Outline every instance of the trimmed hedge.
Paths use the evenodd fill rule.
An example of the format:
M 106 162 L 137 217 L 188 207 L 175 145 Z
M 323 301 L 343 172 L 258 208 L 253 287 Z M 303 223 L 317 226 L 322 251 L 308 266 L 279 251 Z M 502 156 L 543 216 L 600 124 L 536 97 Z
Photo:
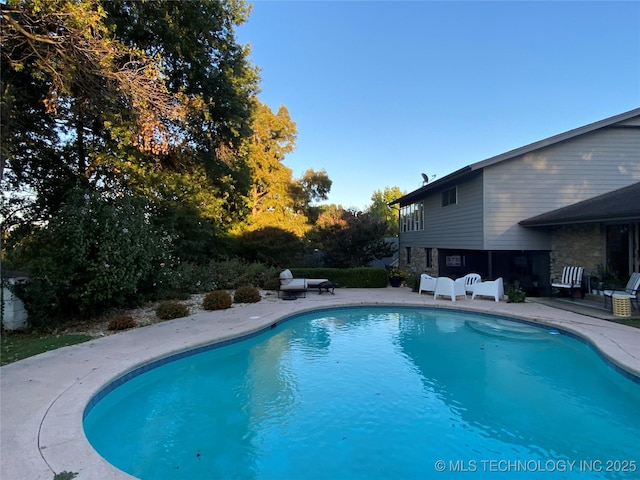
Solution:
M 387 270 L 383 268 L 369 267 L 360 267 L 358 268 L 290 268 L 295 278 L 326 278 L 335 283 L 340 287 L 353 288 L 386 288 L 389 281 L 389 275 Z

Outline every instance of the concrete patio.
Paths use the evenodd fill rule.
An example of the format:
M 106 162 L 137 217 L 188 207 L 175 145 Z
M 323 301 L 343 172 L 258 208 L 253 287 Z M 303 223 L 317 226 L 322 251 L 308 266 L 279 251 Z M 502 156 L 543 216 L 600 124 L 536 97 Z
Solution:
M 83 412 L 90 399 L 103 387 L 125 373 L 150 361 L 202 345 L 220 341 L 263 329 L 290 315 L 322 307 L 377 304 L 451 308 L 501 314 L 559 328 L 587 339 L 601 354 L 627 372 L 640 376 L 640 329 L 607 321 L 610 312 L 593 308 L 576 313 L 581 307 L 578 302 L 560 309 L 551 301 L 533 299 L 527 303 L 513 304 L 488 300 L 434 300 L 432 295 L 414 293 L 409 288 L 390 288 L 383 289 L 337 289 L 334 295 L 308 292 L 305 298 L 289 301 L 278 299 L 275 294 L 258 303 L 238 306 L 226 310 L 202 313 L 183 318 L 135 329 L 35 356 L 0 368 L 0 418 L 1 424 L 0 477 L 6 479 L 51 480 L 55 474 L 65 471 L 79 473 L 76 478 L 101 480 L 133 478 L 105 462 L 93 449 L 84 436 L 82 422 Z

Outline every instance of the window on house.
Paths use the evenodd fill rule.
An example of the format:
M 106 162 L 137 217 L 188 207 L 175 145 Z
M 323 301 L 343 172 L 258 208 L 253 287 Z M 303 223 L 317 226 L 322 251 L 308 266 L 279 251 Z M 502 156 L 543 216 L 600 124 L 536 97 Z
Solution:
M 411 263 L 411 247 L 406 247 L 406 261 L 407 265 L 410 265 Z
M 449 189 L 442 192 L 442 206 L 444 207 L 450 205 L 457 204 L 457 187 L 456 187 Z
M 425 268 L 429 269 L 432 268 L 432 248 L 425 248 Z
M 424 206 L 422 202 L 419 203 L 403 206 L 400 211 L 400 228 L 402 232 L 416 231 L 424 229 Z

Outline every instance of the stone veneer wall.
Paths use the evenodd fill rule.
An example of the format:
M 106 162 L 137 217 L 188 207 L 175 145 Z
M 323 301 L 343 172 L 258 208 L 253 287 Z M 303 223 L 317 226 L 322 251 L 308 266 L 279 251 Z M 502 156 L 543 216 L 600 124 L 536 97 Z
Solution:
M 406 250 L 400 252 L 399 259 L 400 257 L 399 266 L 402 270 L 418 273 L 418 274 L 425 273 L 438 277 L 438 249 L 434 248 L 431 249 L 431 268 L 426 268 L 427 263 L 426 260 L 426 256 L 427 248 L 423 247 L 412 247 L 411 254 L 411 264 L 407 264 L 406 259 Z
M 584 267 L 583 278 L 586 284 L 587 277 L 597 272 L 597 266 L 605 264 L 606 250 L 606 240 L 605 235 L 601 230 L 600 224 L 580 224 L 557 227 L 552 233 L 551 240 L 550 266 L 551 279 L 560 280 L 563 268 L 567 266 L 580 266 Z

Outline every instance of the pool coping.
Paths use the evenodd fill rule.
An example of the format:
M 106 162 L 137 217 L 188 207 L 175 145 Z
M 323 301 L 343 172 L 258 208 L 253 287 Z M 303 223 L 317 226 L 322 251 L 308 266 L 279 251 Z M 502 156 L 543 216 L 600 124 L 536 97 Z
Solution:
M 630 327 L 532 302 L 513 304 L 488 300 L 434 300 L 432 295 L 413 293 L 409 288 L 390 288 L 383 289 L 339 289 L 332 295 L 310 295 L 292 302 L 279 300 L 274 296 L 255 304 L 236 306 L 227 310 L 201 313 L 187 317 L 127 331 L 81 344 L 63 348 L 0 367 L 0 417 L 2 428 L 0 435 L 0 478 L 52 479 L 55 473 L 66 471 L 78 473 L 77 479 L 120 480 L 135 478 L 111 466 L 91 447 L 84 434 L 82 423 L 85 408 L 94 396 L 112 381 L 152 361 L 216 342 L 226 341 L 263 330 L 289 317 L 322 308 L 371 305 L 431 306 L 507 316 L 530 323 L 558 328 L 587 341 L 606 359 L 630 374 L 640 376 L 640 329 Z

